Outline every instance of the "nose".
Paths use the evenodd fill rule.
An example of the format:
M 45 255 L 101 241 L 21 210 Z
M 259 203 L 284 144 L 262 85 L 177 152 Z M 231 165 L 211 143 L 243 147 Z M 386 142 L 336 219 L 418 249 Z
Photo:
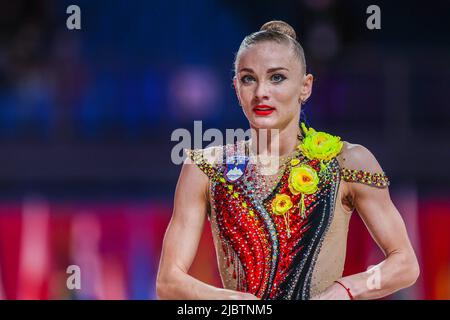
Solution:
M 254 95 L 256 100 L 260 101 L 269 99 L 268 98 L 268 91 L 267 84 L 264 82 L 259 82 L 255 89 Z

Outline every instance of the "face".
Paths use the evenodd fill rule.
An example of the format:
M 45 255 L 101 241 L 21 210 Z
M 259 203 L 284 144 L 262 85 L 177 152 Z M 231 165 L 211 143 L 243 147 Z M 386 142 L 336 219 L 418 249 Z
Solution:
M 298 126 L 301 101 L 305 101 L 311 95 L 313 75 L 305 75 L 302 64 L 289 44 L 270 42 L 266 41 L 252 45 L 241 52 L 237 60 L 236 75 L 233 81 L 238 99 L 252 128 L 282 129 L 290 125 Z

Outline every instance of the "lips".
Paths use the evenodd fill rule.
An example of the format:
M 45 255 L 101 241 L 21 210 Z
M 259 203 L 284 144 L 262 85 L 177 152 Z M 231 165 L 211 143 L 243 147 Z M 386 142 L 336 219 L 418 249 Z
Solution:
M 254 113 L 259 116 L 266 116 L 271 114 L 275 109 L 275 108 L 268 105 L 258 105 L 254 107 L 253 110 Z

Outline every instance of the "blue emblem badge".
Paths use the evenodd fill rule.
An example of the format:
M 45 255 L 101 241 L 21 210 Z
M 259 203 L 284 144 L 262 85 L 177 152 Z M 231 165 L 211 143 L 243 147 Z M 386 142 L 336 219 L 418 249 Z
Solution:
M 227 158 L 226 163 L 225 177 L 228 182 L 233 183 L 239 180 L 244 174 L 246 167 L 248 163 L 249 159 L 247 156 L 239 155 L 241 156 L 234 156 Z

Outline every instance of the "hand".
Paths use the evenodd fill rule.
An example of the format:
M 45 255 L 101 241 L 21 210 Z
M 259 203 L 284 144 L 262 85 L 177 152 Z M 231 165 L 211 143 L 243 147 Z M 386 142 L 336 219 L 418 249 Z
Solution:
M 350 298 L 346 290 L 340 285 L 336 283 L 333 283 L 333 284 L 326 289 L 326 290 L 319 294 L 312 297 L 311 300 L 350 300 Z

